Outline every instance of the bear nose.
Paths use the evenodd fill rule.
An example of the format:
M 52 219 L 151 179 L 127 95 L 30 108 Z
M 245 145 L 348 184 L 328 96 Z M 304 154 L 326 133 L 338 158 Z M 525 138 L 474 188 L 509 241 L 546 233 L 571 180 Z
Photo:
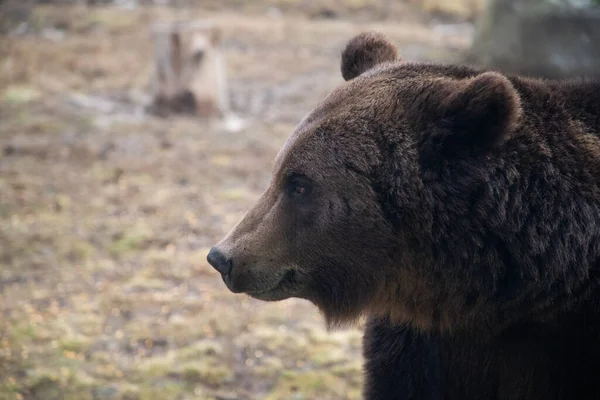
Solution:
M 212 247 L 207 256 L 207 260 L 209 264 L 213 267 L 220 273 L 223 275 L 228 275 L 231 271 L 232 265 L 232 261 L 225 256 L 222 252 L 215 247 Z

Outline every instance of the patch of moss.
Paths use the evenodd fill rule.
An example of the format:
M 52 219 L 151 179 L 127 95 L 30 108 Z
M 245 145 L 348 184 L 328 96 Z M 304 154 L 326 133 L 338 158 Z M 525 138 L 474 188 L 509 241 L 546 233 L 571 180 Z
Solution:
M 17 131 L 21 133 L 36 134 L 56 134 L 66 129 L 70 126 L 67 121 L 57 116 L 39 113 L 35 113 L 25 108 L 20 108 L 19 112 L 5 124 L 3 130 L 8 130 Z
M 292 371 L 286 371 L 280 377 L 272 391 L 267 396 L 264 400 L 286 400 L 291 398 L 298 399 L 337 398 L 346 398 L 347 386 L 343 380 L 325 371 L 308 371 L 304 372 Z
M 183 381 L 187 386 L 203 385 L 220 386 L 232 381 L 233 377 L 233 371 L 217 359 L 210 357 L 205 357 L 192 361 L 183 362 L 176 357 L 172 354 L 166 357 L 156 357 L 148 360 L 139 368 L 135 379 L 140 382 L 169 378 Z
M 19 85 L 12 85 L 5 89 L 2 95 L 1 101 L 10 105 L 23 105 L 31 102 L 40 98 L 41 97 L 41 93 L 33 87 L 29 86 Z
M 8 329 L 8 339 L 13 345 L 17 345 L 25 341 L 34 340 L 38 338 L 38 332 L 36 326 L 28 322 L 22 322 L 11 326 Z
M 216 362 L 201 360 L 197 362 L 191 362 L 184 364 L 176 369 L 186 383 L 191 385 L 204 384 L 214 386 L 219 386 L 231 381 L 233 378 L 233 372 L 227 367 Z
M 98 335 L 102 330 L 102 318 L 98 314 L 84 311 L 75 315 L 70 316 L 71 321 L 78 329 L 80 333 L 87 336 Z
M 223 352 L 222 346 L 217 342 L 213 340 L 201 340 L 178 351 L 177 354 L 177 359 L 184 361 L 196 360 L 208 356 L 214 356 L 221 355 Z
M 58 367 L 52 370 L 43 370 L 39 371 L 35 370 L 30 371 L 29 375 L 21 383 L 23 391 L 33 398 L 37 399 L 60 400 L 74 399 L 87 400 L 92 400 L 91 390 L 95 382 L 87 377 L 77 372 L 75 367 L 73 370 L 65 367 Z
M 89 348 L 90 343 L 89 339 L 82 337 L 75 338 L 67 338 L 59 339 L 57 344 L 59 350 L 64 352 L 81 353 L 85 351 Z
M 0 399 L 11 400 L 18 400 L 22 399 L 21 391 L 20 391 L 15 379 L 11 377 L 7 378 L 9 379 L 4 380 L 0 380 Z
M 174 360 L 169 357 L 155 357 L 150 359 L 146 360 L 138 367 L 136 377 L 135 375 L 135 380 L 141 382 L 158 378 L 162 378 L 166 377 L 169 373 Z
M 139 400 L 155 400 L 176 399 L 183 398 L 183 396 L 188 390 L 183 383 L 175 382 L 165 382 L 167 383 L 156 384 L 154 385 L 150 384 L 144 387 L 140 391 L 139 396 Z
M 134 251 L 140 249 L 145 241 L 147 240 L 148 236 L 145 232 L 126 232 L 116 236 L 113 240 L 108 249 L 111 255 L 115 256 L 119 256 L 121 254 Z

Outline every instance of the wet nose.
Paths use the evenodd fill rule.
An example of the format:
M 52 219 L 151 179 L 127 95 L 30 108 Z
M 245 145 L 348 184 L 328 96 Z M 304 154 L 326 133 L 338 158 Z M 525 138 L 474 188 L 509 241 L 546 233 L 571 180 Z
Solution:
M 223 275 L 228 275 L 231 271 L 232 265 L 232 261 L 228 258 L 220 251 L 216 247 L 212 247 L 207 256 L 207 260 L 209 264 L 213 267 L 220 273 Z

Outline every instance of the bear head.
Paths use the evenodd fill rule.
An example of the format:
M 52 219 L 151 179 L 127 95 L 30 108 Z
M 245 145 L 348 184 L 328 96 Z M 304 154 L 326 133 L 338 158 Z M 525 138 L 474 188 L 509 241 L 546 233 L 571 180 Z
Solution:
M 424 329 L 449 329 L 492 314 L 496 311 L 489 295 L 490 287 L 501 278 L 481 272 L 475 264 L 485 258 L 474 239 L 463 238 L 470 230 L 477 231 L 486 223 L 469 214 L 471 188 L 492 173 L 494 155 L 519 122 L 521 111 L 519 95 L 507 77 L 495 72 L 481 72 L 465 67 L 406 62 L 399 58 L 397 48 L 380 33 L 367 32 L 353 38 L 342 53 L 341 70 L 345 81 L 300 122 L 276 157 L 269 186 L 254 206 L 220 243 L 211 249 L 207 259 L 221 274 L 226 285 L 233 293 L 244 293 L 261 300 L 274 301 L 294 297 L 310 300 L 320 308 L 330 325 L 352 322 L 363 314 L 377 314 Z

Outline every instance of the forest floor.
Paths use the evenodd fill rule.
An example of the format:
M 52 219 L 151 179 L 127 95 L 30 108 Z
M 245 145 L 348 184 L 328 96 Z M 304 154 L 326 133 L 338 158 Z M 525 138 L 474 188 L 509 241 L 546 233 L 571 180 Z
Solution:
M 35 8 L 27 34 L 0 39 L 0 400 L 7 399 L 161 399 L 360 399 L 362 382 L 361 327 L 328 333 L 316 307 L 300 299 L 268 304 L 230 293 L 205 259 L 208 249 L 234 225 L 267 185 L 274 156 L 301 117 L 342 80 L 339 70 L 339 53 L 348 39 L 365 29 L 378 29 L 389 35 L 399 46 L 404 59 L 447 59 L 469 47 L 474 27 L 468 22 L 452 23 L 446 16 L 435 21 L 407 6 L 387 10 L 365 7 L 356 12 L 344 7 L 291 11 L 273 6 L 260 8 L 257 0 L 248 11 L 206 2 L 205 8 L 61 8 L 48 6 Z M 161 118 L 144 113 L 152 70 L 152 49 L 148 25 L 158 19 L 203 18 L 212 20 L 222 28 L 233 112 L 243 121 L 235 130 L 231 123 L 180 116 Z

